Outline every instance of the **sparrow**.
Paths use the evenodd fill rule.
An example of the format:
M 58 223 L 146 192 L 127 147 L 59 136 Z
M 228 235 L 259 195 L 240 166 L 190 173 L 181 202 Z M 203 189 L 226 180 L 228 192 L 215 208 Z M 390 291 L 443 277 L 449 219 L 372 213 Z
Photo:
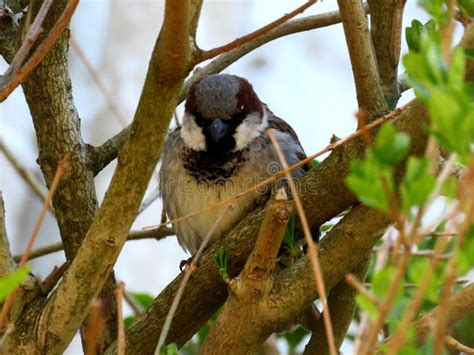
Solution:
M 288 123 L 274 115 L 258 97 L 250 83 L 242 77 L 226 74 L 207 75 L 191 85 L 186 100 L 182 125 L 169 133 L 165 143 L 160 170 L 160 192 L 167 215 L 172 220 L 201 210 L 214 205 L 252 187 L 275 174 L 281 170 L 278 158 L 266 130 L 272 127 L 289 166 L 304 160 L 306 156 L 295 132 Z M 174 226 L 179 244 L 193 255 L 195 254 L 207 234 L 226 206 L 214 208 L 190 218 L 177 222 Z M 271 188 L 246 193 L 235 201 L 233 210 L 227 212 L 216 229 L 211 242 L 224 235 L 251 211 L 269 198 Z M 297 178 L 309 170 L 311 165 L 307 164 L 292 171 L 292 177 Z

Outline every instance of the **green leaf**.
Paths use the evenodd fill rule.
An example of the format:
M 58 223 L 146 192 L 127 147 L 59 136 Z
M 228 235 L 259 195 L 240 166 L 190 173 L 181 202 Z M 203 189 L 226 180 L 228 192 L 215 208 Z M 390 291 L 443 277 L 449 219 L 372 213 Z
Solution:
M 396 267 L 387 267 L 378 271 L 374 276 L 372 282 L 372 291 L 378 299 L 384 299 L 387 295 L 389 289 L 392 283 L 394 277 L 396 273 Z M 396 292 L 396 296 L 394 299 L 394 303 L 398 299 L 401 294 L 402 288 L 403 287 L 399 287 Z
M 378 310 L 376 305 L 364 295 L 362 294 L 358 294 L 355 296 L 355 300 L 359 308 L 363 311 L 373 320 L 377 319 L 378 314 Z
M 154 299 L 155 298 L 151 295 L 146 293 L 134 292 L 130 292 L 130 294 L 137 303 L 144 308 L 148 308 L 152 303 Z
M 289 349 L 288 353 L 294 353 L 294 352 L 304 339 L 306 336 L 310 334 L 308 331 L 301 327 L 298 327 L 297 329 L 291 332 L 287 332 L 278 336 L 278 338 L 283 338 L 287 341 Z
M 217 264 L 219 268 L 219 274 L 226 283 L 230 280 L 227 269 L 227 252 L 226 250 L 222 245 L 214 259 Z
M 390 166 L 394 165 L 401 161 L 405 157 L 409 150 L 410 146 L 410 137 L 404 133 L 398 133 L 392 124 L 388 123 L 383 126 L 378 133 L 374 144 L 371 150 L 380 163 Z
M 412 21 L 411 26 L 406 28 L 405 34 L 406 40 L 408 47 L 410 50 L 418 52 L 420 49 L 420 41 L 421 33 L 423 26 L 423 24 L 419 21 L 415 19 L 415 20 Z
M 284 236 L 284 242 L 287 249 L 292 255 L 299 252 L 299 249 L 296 236 L 296 215 L 293 215 L 289 220 Z
M 26 265 L 5 276 L 0 279 L 0 303 L 4 301 L 12 291 L 13 291 L 25 280 L 31 269 L 30 265 Z
M 441 188 L 441 195 L 453 199 L 457 198 L 458 191 L 459 187 L 459 182 L 456 178 L 452 177 L 448 177 L 444 183 Z
M 160 351 L 160 355 L 178 355 L 178 348 L 176 344 L 175 343 L 171 343 L 164 346 Z
M 360 201 L 366 205 L 380 210 L 385 213 L 388 213 L 389 209 L 389 198 L 387 195 L 382 178 L 386 181 L 389 192 L 393 192 L 393 184 L 391 171 L 381 171 L 380 167 L 374 164 L 370 161 L 353 161 L 351 165 L 351 174 L 346 179 L 346 184 L 358 197 Z
M 464 13 L 468 16 L 474 16 L 474 1 L 472 0 L 458 0 L 458 5 L 463 13 Z
M 129 316 L 124 318 L 124 325 L 125 329 L 128 329 L 133 322 L 135 321 L 136 317 L 134 316 Z
M 436 185 L 436 179 L 429 173 L 430 163 L 427 159 L 422 159 L 414 157 L 410 157 L 408 161 L 405 175 L 400 185 L 400 189 L 402 200 L 402 205 L 403 211 L 408 212 L 411 207 L 423 205 L 427 200 Z

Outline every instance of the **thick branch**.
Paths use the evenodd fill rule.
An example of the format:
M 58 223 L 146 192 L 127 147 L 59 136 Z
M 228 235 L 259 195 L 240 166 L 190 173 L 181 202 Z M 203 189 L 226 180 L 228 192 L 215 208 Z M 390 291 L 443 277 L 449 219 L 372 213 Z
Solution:
M 200 351 L 204 354 L 245 354 L 255 352 L 264 341 L 256 330 L 260 328 L 262 319 L 266 318 L 266 306 L 264 300 L 271 288 L 273 283 L 272 274 L 276 263 L 276 259 L 285 231 L 288 220 L 291 215 L 291 204 L 285 196 L 283 200 L 276 199 L 271 201 L 267 206 L 254 248 L 248 259 L 240 276 L 230 281 L 230 295 L 208 335 Z
M 0 190 L 0 279 L 8 274 L 14 270 L 15 264 L 10 251 L 8 238 L 6 229 L 4 204 L 2 192 Z
M 168 0 L 165 6 L 165 16 L 162 28 L 154 49 L 143 89 L 129 136 L 121 151 L 117 167 L 103 202 L 82 244 L 67 273 L 44 309 L 42 316 L 46 321 L 40 323 L 41 342 L 52 353 L 63 351 L 86 316 L 90 303 L 98 294 L 104 283 L 104 276 L 109 274 L 125 241 L 159 157 L 169 123 L 178 100 L 178 95 L 184 80 L 188 73 L 191 55 L 189 45 L 189 0 L 177 2 Z
M 88 155 L 87 162 L 89 169 L 93 171 L 95 176 L 112 161 L 116 158 L 128 137 L 131 127 L 132 126 L 128 126 L 117 134 L 98 147 L 94 147 L 88 144 Z
M 63 179 L 53 199 L 55 213 L 67 259 L 72 260 L 97 211 L 97 202 L 93 180 L 94 176 L 85 164 L 87 158 L 85 146 L 82 140 L 79 115 L 74 104 L 67 60 L 69 31 L 66 30 L 35 70 L 28 77 L 22 88 L 32 116 L 39 150 L 38 160 L 46 183 L 50 186 L 58 163 L 66 154 L 69 158 L 69 166 L 67 178 Z M 101 334 L 100 340 L 102 349 L 114 339 L 116 333 L 115 308 L 113 293 L 115 282 L 112 276 L 107 282 L 107 286 L 102 294 L 103 302 L 108 306 L 104 308 L 103 316 L 107 326 Z M 45 33 L 54 28 L 70 2 L 66 0 L 54 1 L 44 22 Z M 30 328 L 16 326 L 11 339 L 20 339 L 26 344 L 28 339 L 33 350 L 36 346 L 36 322 L 30 322 Z M 28 12 L 35 14 L 41 2 L 32 2 Z M 7 61 L 11 61 L 15 53 L 5 52 Z M 39 313 L 31 305 L 25 312 Z
M 347 44 L 348 48 L 354 77 L 359 108 L 363 112 L 371 119 L 389 110 L 385 102 L 383 92 L 381 86 L 373 47 L 364 10 L 360 0 L 338 0 L 339 7 L 341 14 Z
M 383 92 L 386 100 L 390 106 L 395 106 L 400 96 L 400 91 L 397 79 L 397 72 L 400 55 L 401 38 L 403 13 L 406 0 L 368 0 L 370 9 L 371 33 L 376 58 Z

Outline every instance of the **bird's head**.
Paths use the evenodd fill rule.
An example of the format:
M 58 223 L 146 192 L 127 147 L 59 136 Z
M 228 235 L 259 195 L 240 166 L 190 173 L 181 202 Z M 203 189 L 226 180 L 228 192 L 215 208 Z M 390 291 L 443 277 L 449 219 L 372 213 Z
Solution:
M 237 76 L 225 74 L 217 74 L 207 76 L 196 82 L 190 88 L 186 101 L 184 118 L 180 134 L 186 146 L 193 150 L 219 154 L 223 154 L 230 151 L 238 151 L 246 148 L 267 126 L 264 106 L 254 91 L 251 84 L 245 79 Z

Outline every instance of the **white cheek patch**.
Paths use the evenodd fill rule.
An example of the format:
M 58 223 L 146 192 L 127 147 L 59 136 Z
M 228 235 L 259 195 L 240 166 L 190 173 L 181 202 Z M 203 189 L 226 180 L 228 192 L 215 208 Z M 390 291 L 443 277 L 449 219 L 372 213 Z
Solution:
M 233 136 L 235 140 L 236 144 L 234 151 L 239 151 L 246 147 L 257 137 L 263 132 L 268 125 L 266 111 L 263 117 L 260 117 L 258 113 L 256 112 L 247 116 L 237 128 L 235 133 Z
M 205 137 L 202 131 L 202 128 L 197 125 L 195 121 L 193 116 L 188 113 L 184 114 L 182 129 L 180 131 L 180 135 L 184 142 L 187 147 L 193 150 L 198 151 L 202 151 L 206 149 Z

